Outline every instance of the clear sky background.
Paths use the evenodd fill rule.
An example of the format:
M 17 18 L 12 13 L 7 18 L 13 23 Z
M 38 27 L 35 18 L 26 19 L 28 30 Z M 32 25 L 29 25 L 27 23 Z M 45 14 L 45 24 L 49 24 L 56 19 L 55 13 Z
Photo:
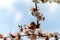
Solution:
M 5 36 L 7 36 L 10 31 L 13 33 L 17 33 L 15 32 L 18 31 L 18 24 L 22 25 L 27 24 L 28 26 L 30 22 L 35 21 L 36 23 L 36 18 L 30 14 L 30 10 L 33 5 L 34 7 L 34 2 L 33 4 L 32 0 L 0 0 L 0 33 L 4 35 Z M 48 31 L 51 32 L 59 32 L 60 34 L 60 4 L 56 3 L 50 3 L 46 2 L 48 3 L 43 4 L 45 3 L 39 3 L 38 6 L 40 9 L 40 13 L 42 13 L 45 18 L 45 21 L 41 21 L 41 30 L 44 32 Z

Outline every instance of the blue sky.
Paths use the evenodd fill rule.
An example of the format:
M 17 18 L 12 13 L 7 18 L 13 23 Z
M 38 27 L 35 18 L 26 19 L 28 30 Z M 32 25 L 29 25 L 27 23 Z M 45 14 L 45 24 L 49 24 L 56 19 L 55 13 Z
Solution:
M 18 31 L 18 24 L 22 25 L 27 24 L 28 26 L 30 22 L 35 21 L 36 23 L 36 18 L 31 15 L 30 12 L 31 7 L 35 6 L 33 5 L 35 4 L 31 1 L 33 0 L 0 0 L 0 33 L 4 35 L 5 36 L 7 36 L 10 31 L 13 33 L 16 33 L 14 32 Z M 41 14 L 42 13 L 45 18 L 45 21 L 41 21 L 40 24 L 41 22 L 41 30 L 44 32 L 48 31 L 51 32 L 59 32 L 60 34 L 60 4 L 56 3 L 52 2 L 54 3 L 48 3 L 48 2 L 44 4 L 43 3 L 39 3 L 38 6 L 40 9 Z

